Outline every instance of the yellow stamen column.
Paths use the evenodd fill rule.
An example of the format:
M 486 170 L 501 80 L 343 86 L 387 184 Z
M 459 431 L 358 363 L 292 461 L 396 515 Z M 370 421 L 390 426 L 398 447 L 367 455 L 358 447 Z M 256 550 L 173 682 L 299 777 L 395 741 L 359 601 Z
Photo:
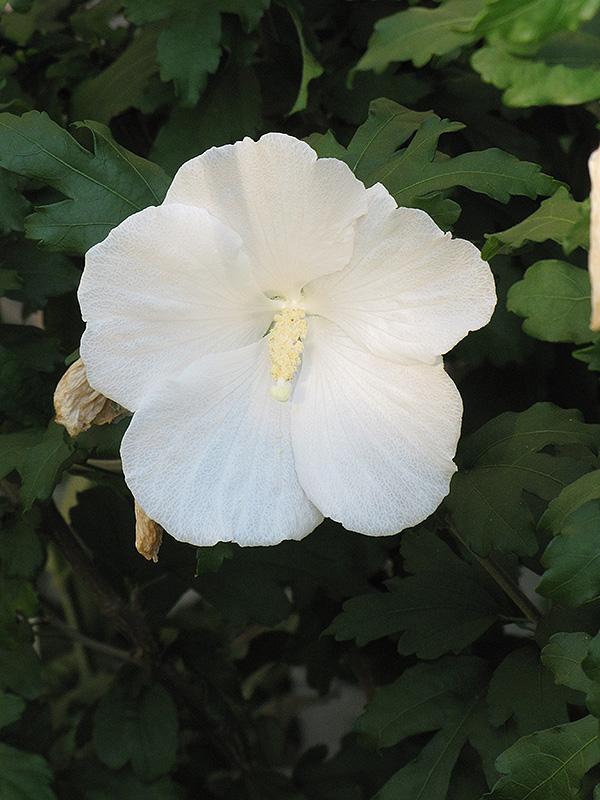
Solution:
M 292 387 L 292 381 L 299 367 L 304 346 L 303 341 L 306 336 L 308 326 L 304 309 L 295 307 L 284 308 L 275 315 L 273 325 L 268 335 L 268 343 L 271 362 L 271 375 L 275 383 L 270 389 L 272 397 L 279 401 L 284 402 L 289 399 Z

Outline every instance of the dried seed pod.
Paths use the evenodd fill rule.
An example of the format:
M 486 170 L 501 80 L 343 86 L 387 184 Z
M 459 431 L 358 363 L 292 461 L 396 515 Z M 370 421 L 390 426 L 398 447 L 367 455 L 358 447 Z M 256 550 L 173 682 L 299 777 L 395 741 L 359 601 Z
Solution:
M 163 530 L 159 524 L 149 518 L 136 501 L 135 505 L 136 535 L 135 544 L 137 551 L 147 559 L 158 563 L 158 553 L 162 542 Z
M 56 415 L 56 422 L 66 428 L 70 436 L 74 437 L 90 428 L 93 424 L 98 425 L 109 423 L 123 415 L 124 409 L 91 387 L 87 380 L 85 366 L 82 360 L 78 358 L 67 370 L 57 385 L 54 395 L 54 404 Z

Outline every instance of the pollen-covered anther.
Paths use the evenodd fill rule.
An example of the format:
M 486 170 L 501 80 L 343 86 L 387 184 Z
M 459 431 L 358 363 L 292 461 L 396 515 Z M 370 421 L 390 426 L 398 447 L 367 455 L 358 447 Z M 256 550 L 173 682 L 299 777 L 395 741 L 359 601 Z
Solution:
M 275 383 L 271 388 L 271 395 L 278 400 L 285 401 L 289 398 L 291 391 L 291 383 L 299 367 L 304 347 L 303 341 L 306 336 L 308 327 L 305 310 L 295 307 L 284 308 L 275 315 L 272 327 L 268 335 L 268 343 L 271 362 L 271 375 Z

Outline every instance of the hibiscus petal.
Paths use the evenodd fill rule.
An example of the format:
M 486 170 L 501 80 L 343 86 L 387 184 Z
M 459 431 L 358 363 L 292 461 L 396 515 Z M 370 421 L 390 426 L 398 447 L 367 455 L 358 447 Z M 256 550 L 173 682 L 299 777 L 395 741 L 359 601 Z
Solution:
M 438 356 L 448 351 L 469 332 L 485 325 L 492 315 L 496 300 L 493 275 L 476 247 L 469 242 L 444 234 L 426 213 L 418 209 L 398 208 L 384 187 L 378 184 L 368 190 L 369 210 L 356 226 L 354 254 L 346 269 L 317 279 L 304 289 L 307 310 L 336 322 L 351 336 L 382 357 L 397 360 L 417 360 L 433 363 Z
M 271 545 L 286 539 L 300 539 L 312 531 L 323 518 L 303 493 L 295 473 L 290 437 L 290 404 L 276 402 L 269 394 L 270 378 L 266 341 L 231 352 L 203 357 L 175 379 L 164 382 L 153 395 L 148 396 L 135 414 L 122 443 L 122 455 L 125 478 L 136 500 L 150 518 L 159 523 L 175 538 L 203 546 L 222 541 L 234 541 L 242 545 Z
M 292 411 L 292 442 L 298 478 L 306 494 L 324 515 L 342 523 L 347 529 L 371 535 L 389 535 L 420 522 L 433 512 L 448 492 L 450 479 L 456 468 L 452 460 L 460 431 L 462 405 L 458 390 L 441 365 L 395 363 L 378 358 L 360 347 L 332 322 L 314 318 L 310 324 L 301 373 L 294 393 Z
M 87 328 L 80 346 L 90 385 L 130 410 L 136 410 L 145 395 L 158 382 L 176 374 L 204 354 L 241 347 L 262 337 L 273 316 L 273 303 L 263 295 L 253 278 L 239 236 L 203 210 L 173 203 L 169 206 L 151 207 L 129 217 L 86 254 L 86 264 L 79 291 L 79 301 Z
M 343 162 L 335 159 L 317 159 L 316 153 L 306 143 L 284 134 L 272 133 L 264 136 L 257 142 L 247 138 L 235 144 L 212 149 L 184 164 L 177 173 L 164 202 L 180 202 L 205 208 L 239 233 L 252 257 L 256 277 L 262 289 L 271 296 L 280 295 L 296 299 L 303 285 L 314 278 L 345 267 L 352 255 L 355 220 L 366 212 L 367 204 L 366 190 Z

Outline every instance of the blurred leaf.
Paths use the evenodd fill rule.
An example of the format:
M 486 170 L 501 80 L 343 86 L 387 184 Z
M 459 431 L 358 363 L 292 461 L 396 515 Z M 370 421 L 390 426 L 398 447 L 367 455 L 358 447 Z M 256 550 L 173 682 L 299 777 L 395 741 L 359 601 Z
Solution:
M 502 98 L 506 106 L 525 107 L 555 104 L 560 105 L 573 105 L 585 103 L 600 97 L 600 78 L 597 67 L 581 68 L 571 68 L 562 64 L 550 65 L 540 60 L 514 55 L 499 47 L 486 46 L 475 52 L 471 60 L 472 66 L 481 76 L 483 80 L 504 91 Z
M 523 221 L 506 230 L 488 235 L 488 240 L 481 254 L 487 260 L 499 251 L 509 251 L 521 247 L 527 242 L 542 242 L 551 240 L 561 245 L 567 254 L 578 247 L 588 247 L 589 208 L 587 203 L 574 201 L 566 188 L 560 187 L 554 195 L 543 202 L 537 210 Z
M 29 204 L 20 191 L 17 177 L 3 169 L 0 169 L 0 233 L 6 234 L 12 231 L 23 231 L 25 217 L 29 209 Z
M 220 568 L 224 560 L 233 557 L 234 553 L 233 545 L 228 542 L 220 542 L 215 545 L 210 547 L 198 547 L 196 550 L 196 577 L 204 574 L 207 572 L 215 572 Z
M 24 303 L 29 310 L 43 308 L 51 297 L 59 296 L 76 288 L 82 274 L 65 255 L 57 253 L 48 253 L 31 241 L 22 239 L 14 241 L 6 241 L 0 255 L 0 262 L 14 268 L 20 284 L 10 292 L 10 297 Z
M 171 4 L 173 11 L 166 25 L 160 32 L 157 45 L 157 55 L 161 77 L 164 81 L 173 80 L 181 105 L 185 107 L 194 107 L 205 87 L 208 75 L 214 73 L 218 68 L 221 52 L 221 18 L 218 6 L 211 2 L 198 3 L 197 0 L 178 0 Z
M 583 671 L 582 663 L 588 653 L 591 636 L 583 632 L 574 632 L 570 633 L 558 633 L 553 635 L 548 643 L 542 650 L 541 658 L 544 665 L 553 673 L 556 683 L 581 692 L 587 692 L 590 687 L 590 680 Z
M 264 14 L 271 5 L 271 0 L 218 0 L 220 11 L 236 14 L 241 17 L 244 27 L 247 32 L 253 31 L 257 26 Z
M 558 260 L 545 260 L 537 262 L 528 268 L 522 281 L 516 282 L 508 293 L 507 306 L 510 311 L 524 318 L 523 329 L 529 335 L 544 341 L 581 343 L 590 341 L 593 335 L 589 328 L 591 311 L 589 275 L 587 271 Z
M 175 108 L 157 135 L 152 152 L 152 158 L 170 173 L 174 173 L 183 162 L 198 155 L 211 147 L 235 142 L 245 136 L 254 137 L 262 127 L 260 85 L 254 69 L 241 58 L 232 55 L 208 86 L 201 103 L 194 109 Z
M 544 0 L 543 4 L 535 0 L 485 0 L 484 6 L 472 27 L 479 36 L 491 36 L 494 42 L 500 40 L 515 46 L 532 45 L 546 38 L 552 33 L 562 30 L 574 30 L 584 21 L 591 19 L 600 7 L 600 0 Z
M 416 529 L 403 534 L 400 550 L 405 560 L 404 568 L 413 575 L 405 578 L 396 577 L 386 582 L 388 591 L 384 593 L 374 592 L 352 598 L 344 604 L 342 613 L 334 619 L 327 631 L 340 641 L 354 639 L 359 647 L 379 638 L 396 633 L 401 633 L 398 645 L 399 653 L 406 654 L 415 653 L 419 658 L 432 659 L 451 651 L 457 653 L 484 633 L 496 620 L 501 610 L 495 600 L 479 582 L 471 567 L 456 555 L 440 539 L 424 529 Z
M 28 699 L 32 699 L 36 697 L 42 692 L 41 663 L 32 646 L 32 634 L 29 625 L 24 621 L 20 621 L 9 627 L 0 628 L 0 689 L 8 689 Z
M 116 772 L 109 771 L 97 764 L 85 762 L 77 767 L 73 782 L 81 794 L 82 800 L 182 800 L 184 792 L 168 777 L 163 777 L 151 782 L 142 781 L 137 776 L 127 769 L 123 769 Z
M 473 41 L 479 37 L 469 30 L 469 23 L 474 21 L 481 6 L 481 0 L 448 0 L 436 8 L 414 7 L 380 19 L 376 22 L 374 32 L 369 41 L 367 50 L 354 69 L 356 71 L 373 70 L 381 73 L 392 62 L 412 61 L 416 67 L 421 67 L 428 63 L 433 56 L 450 53 Z
M 98 122 L 107 124 L 114 117 L 132 107 L 139 107 L 142 102 L 149 79 L 159 71 L 156 59 L 156 31 L 147 29 L 140 32 L 118 58 L 113 61 L 106 69 L 93 77 L 85 80 L 75 88 L 71 101 L 71 113 L 73 118 L 78 120 L 90 118 Z
M 6 727 L 12 724 L 20 718 L 25 708 L 25 702 L 19 696 L 4 692 L 0 692 L 0 728 Z
M 576 722 L 532 734 L 521 739 L 501 755 L 496 762 L 498 770 L 505 774 L 486 797 L 502 800 L 545 800 L 549 798 L 556 800 L 572 800 L 577 797 L 583 775 L 600 761 L 600 748 L 598 744 L 598 721 L 589 716 Z
M 137 776 L 146 781 L 153 780 L 170 771 L 174 767 L 178 741 L 178 725 L 176 708 L 170 694 L 159 684 L 153 684 L 147 687 L 136 687 L 129 682 L 114 685 L 101 699 L 94 717 L 94 745 L 99 758 L 112 769 L 119 769 L 129 762 Z
M 540 655 L 535 647 L 526 646 L 512 651 L 502 662 L 492 676 L 487 695 L 490 720 L 495 727 L 500 727 L 514 717 L 521 736 L 568 721 L 567 705 L 569 694 L 554 682 L 551 675 L 540 660 Z
M 420 663 L 407 669 L 394 683 L 377 689 L 373 698 L 355 724 L 355 730 L 365 736 L 378 748 L 389 747 L 408 737 L 442 728 L 453 721 L 463 708 L 465 696 L 470 696 L 485 672 L 484 662 L 469 656 L 443 658 L 435 663 Z
M 66 195 L 68 199 L 38 208 L 26 221 L 27 237 L 40 240 L 48 248 L 80 253 L 105 237 L 107 233 L 127 216 L 147 206 L 161 202 L 168 184 L 168 178 L 158 167 L 130 153 L 115 143 L 107 129 L 97 123 L 80 123 L 80 127 L 90 129 L 94 143 L 94 153 L 87 151 L 43 112 L 32 111 L 20 117 L 8 113 L 0 114 L 0 162 L 4 167 L 22 175 L 39 180 Z
M 2 571 L 8 576 L 17 577 L 32 577 L 41 566 L 44 558 L 44 552 L 36 532 L 36 528 L 39 523 L 39 515 L 33 512 L 26 515 L 20 516 L 9 524 L 4 524 L 0 534 L 0 562 Z
M 323 74 L 323 68 L 309 49 L 305 39 L 301 16 L 301 6 L 294 0 L 280 0 L 281 4 L 286 7 L 290 15 L 298 37 L 302 61 L 302 70 L 299 88 L 293 105 L 289 113 L 293 114 L 306 108 L 308 101 L 308 92 L 310 82 Z
M 133 23 L 137 25 L 142 25 L 147 23 L 154 22 L 164 19 L 170 15 L 172 8 L 172 3 L 167 0 L 124 0 L 125 13 L 128 19 Z
M 578 412 L 565 410 L 547 403 L 539 403 L 519 414 L 508 412 L 500 415 L 462 441 L 458 455 L 460 470 L 453 478 L 447 503 L 459 532 L 478 555 L 487 555 L 492 549 L 532 556 L 538 549 L 534 520 L 524 497 L 524 491 L 546 501 L 552 500 L 563 488 L 589 469 L 586 464 L 557 453 L 541 452 L 550 445 L 582 444 L 592 449 L 596 448 L 599 440 L 597 426 L 584 424 Z
M 417 758 L 399 770 L 374 796 L 372 800 L 399 800 L 399 798 L 427 798 L 427 800 L 446 800 L 452 772 L 463 748 L 470 735 L 470 726 L 474 719 L 480 699 L 476 697 L 465 701 L 461 712 L 453 722 L 435 735 L 423 749 Z
M 73 451 L 73 446 L 63 427 L 52 422 L 38 443 L 30 447 L 24 458 L 20 472 L 22 477 L 21 496 L 25 510 L 30 509 L 35 500 L 44 500 L 50 497 L 61 476 L 62 471 L 71 458 Z
M 56 800 L 56 796 L 50 787 L 53 777 L 46 760 L 39 755 L 27 753 L 0 742 L 0 800 Z

